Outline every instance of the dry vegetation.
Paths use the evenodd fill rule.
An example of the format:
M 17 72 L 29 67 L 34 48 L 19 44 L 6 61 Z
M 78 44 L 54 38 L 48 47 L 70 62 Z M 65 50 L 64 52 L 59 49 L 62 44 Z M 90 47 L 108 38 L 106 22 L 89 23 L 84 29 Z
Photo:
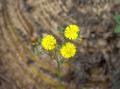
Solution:
M 120 4 L 116 4 L 116 0 L 0 0 L 0 89 L 120 89 L 120 38 L 116 36 L 113 32 L 115 26 L 115 22 L 113 18 L 114 14 L 120 14 Z M 36 36 L 41 36 L 45 33 L 49 33 L 54 34 L 57 39 L 62 42 L 65 40 L 63 38 L 56 29 L 60 26 L 66 27 L 65 26 L 72 23 L 79 25 L 81 29 L 81 33 L 84 38 L 84 42 L 79 46 L 79 50 L 75 58 L 68 60 L 70 61 L 62 66 L 62 75 L 61 80 L 58 80 L 56 73 L 56 62 L 50 58 L 50 56 L 46 54 L 43 54 L 39 56 L 34 55 L 32 51 L 32 39 Z

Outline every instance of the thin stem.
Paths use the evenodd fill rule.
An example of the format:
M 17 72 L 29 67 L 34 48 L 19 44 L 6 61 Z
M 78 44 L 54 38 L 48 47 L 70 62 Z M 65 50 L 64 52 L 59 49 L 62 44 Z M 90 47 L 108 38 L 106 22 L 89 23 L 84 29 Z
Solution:
M 60 61 L 61 60 L 57 60 L 57 75 L 60 80 L 61 74 L 61 68 L 60 65 L 61 67 Z

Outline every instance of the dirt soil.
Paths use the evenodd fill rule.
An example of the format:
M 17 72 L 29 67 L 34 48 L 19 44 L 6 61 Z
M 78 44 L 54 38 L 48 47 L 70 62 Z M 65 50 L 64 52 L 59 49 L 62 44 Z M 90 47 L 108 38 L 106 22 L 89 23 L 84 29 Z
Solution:
M 114 33 L 115 24 L 114 16 L 120 14 L 120 4 L 115 0 L 0 0 L 0 89 L 120 89 L 120 37 Z M 81 33 L 84 39 L 83 43 L 81 45 L 77 45 L 78 47 L 78 51 L 75 57 L 71 59 L 66 63 L 62 65 L 62 73 L 60 81 L 56 75 L 56 62 L 50 58 L 49 54 L 43 54 L 39 56 L 34 55 L 32 51 L 32 40 L 37 36 L 42 36 L 46 33 L 52 34 L 56 37 L 59 42 L 64 42 L 64 38 L 58 32 L 57 28 L 61 26 L 65 27 L 70 24 L 76 24 L 80 27 Z

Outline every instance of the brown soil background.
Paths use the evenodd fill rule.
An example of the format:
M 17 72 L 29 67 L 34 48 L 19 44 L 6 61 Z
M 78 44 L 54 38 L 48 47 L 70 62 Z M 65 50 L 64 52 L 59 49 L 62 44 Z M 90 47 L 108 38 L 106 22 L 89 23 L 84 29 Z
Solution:
M 115 23 L 114 18 L 113 20 L 114 15 L 120 14 L 120 4 L 115 0 L 0 0 L 0 89 L 120 89 L 120 39 L 114 32 Z M 56 62 L 50 58 L 50 56 L 46 54 L 42 54 L 41 56 L 35 56 L 32 52 L 32 44 L 31 40 L 36 36 L 41 36 L 46 33 L 53 34 L 60 42 L 64 42 L 64 40 L 57 30 L 58 27 L 61 26 L 65 27 L 70 23 L 79 24 L 81 31 L 81 35 L 83 35 L 84 39 L 83 43 L 80 45 L 78 45 L 78 51 L 75 58 L 71 59 L 66 63 L 62 65 L 62 75 L 61 80 L 58 80 L 56 76 Z

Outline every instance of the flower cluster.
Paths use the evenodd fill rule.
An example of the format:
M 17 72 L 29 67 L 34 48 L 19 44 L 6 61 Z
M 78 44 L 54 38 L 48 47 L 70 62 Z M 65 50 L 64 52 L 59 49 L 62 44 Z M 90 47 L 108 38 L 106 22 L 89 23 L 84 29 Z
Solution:
M 63 33 L 63 29 L 64 30 L 64 34 L 65 38 L 69 39 L 68 41 L 61 46 L 56 44 L 58 43 L 57 42 L 54 36 L 52 35 L 46 35 L 41 39 L 40 40 L 42 46 L 45 50 L 50 51 L 54 52 L 52 53 L 55 55 L 52 55 L 55 59 L 57 63 L 57 74 L 60 79 L 60 66 L 63 62 L 64 60 L 61 59 L 65 58 L 63 59 L 68 59 L 74 57 L 77 51 L 77 47 L 71 42 L 70 41 L 70 40 L 74 41 L 72 40 L 76 40 L 76 38 L 78 41 L 80 43 L 82 42 L 82 38 L 83 37 L 79 36 L 79 32 L 80 30 L 78 26 L 73 24 L 70 25 L 65 28 L 65 30 L 63 28 L 62 31 Z M 52 51 L 53 50 L 55 49 L 58 51 Z M 80 37 L 80 39 L 77 39 L 78 37 Z M 61 56 L 59 56 L 60 53 Z M 59 52 L 59 54 L 57 53 Z M 59 51 L 58 50 L 59 48 Z
M 73 57 L 74 57 L 74 56 L 76 53 L 76 47 L 73 43 L 69 42 L 68 42 L 63 45 L 62 46 L 59 50 L 60 54 L 65 58 L 67 59 Z M 72 40 L 76 40 L 78 38 L 79 34 L 79 27 L 76 25 L 73 24 L 68 26 L 65 28 L 64 34 L 67 39 Z M 50 51 L 54 49 L 55 49 L 57 43 L 55 37 L 52 35 L 45 35 L 47 36 L 43 37 L 41 44 L 44 49 Z

